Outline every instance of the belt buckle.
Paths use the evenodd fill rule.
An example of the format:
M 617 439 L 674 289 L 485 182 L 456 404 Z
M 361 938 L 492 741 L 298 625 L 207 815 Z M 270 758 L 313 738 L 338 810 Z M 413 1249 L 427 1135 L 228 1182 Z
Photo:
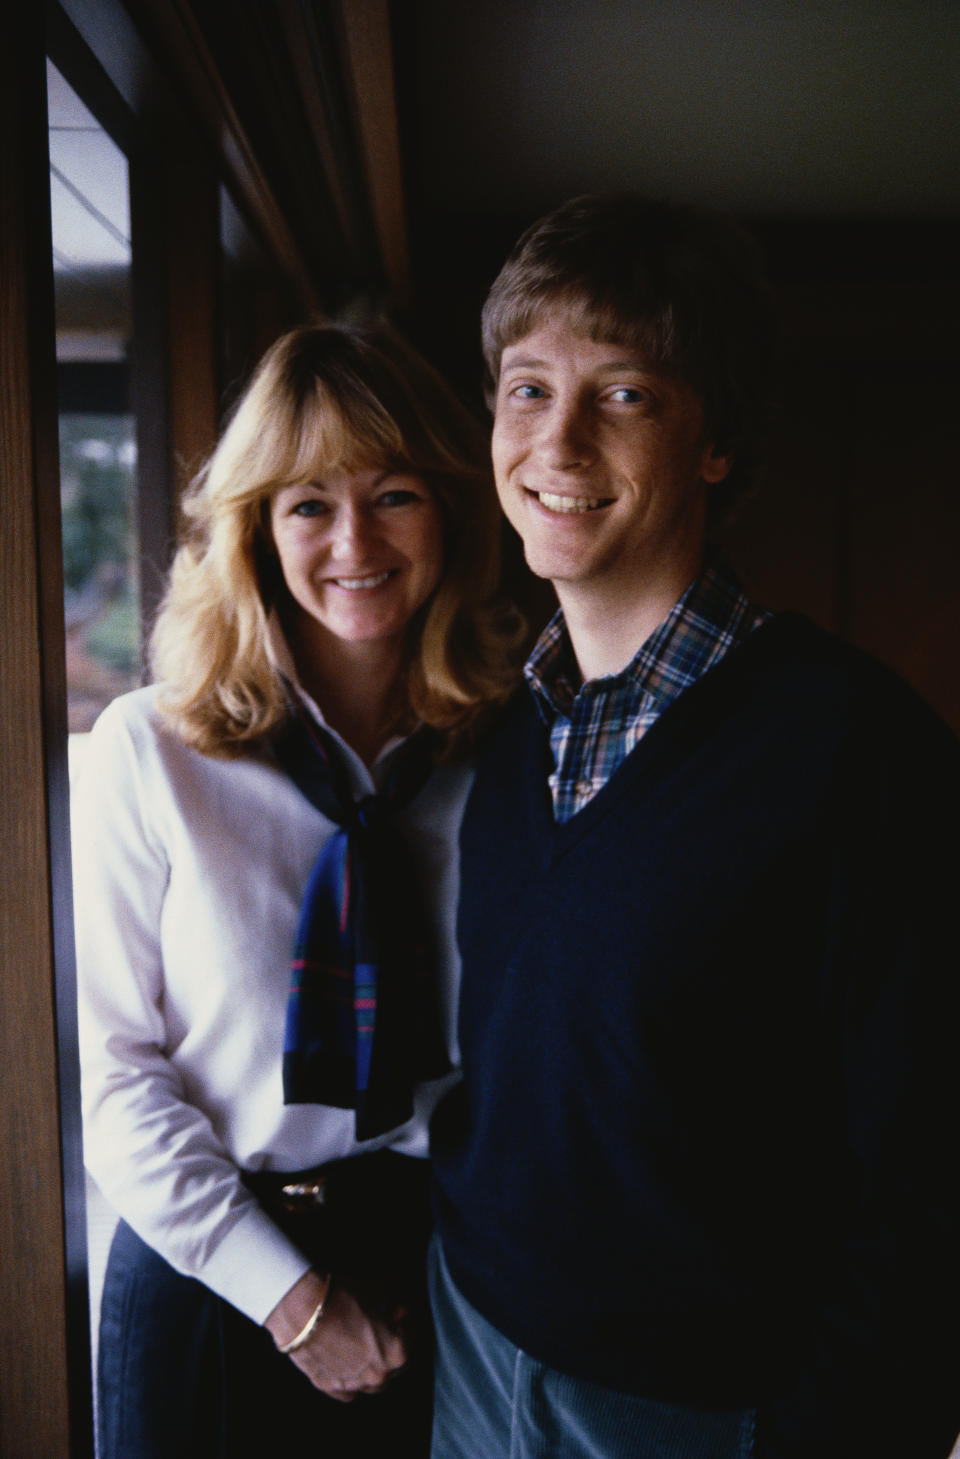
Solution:
M 326 1204 L 326 1178 L 322 1176 L 306 1181 L 287 1184 L 281 1188 L 280 1195 L 284 1208 L 292 1212 L 307 1210 Z

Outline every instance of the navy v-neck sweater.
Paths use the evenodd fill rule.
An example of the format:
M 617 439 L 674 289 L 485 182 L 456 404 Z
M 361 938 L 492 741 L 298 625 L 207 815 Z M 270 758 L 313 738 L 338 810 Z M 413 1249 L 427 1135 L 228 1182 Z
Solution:
M 432 1134 L 439 1231 L 454 1279 L 468 1299 L 515 1344 L 556 1368 L 607 1386 L 683 1403 L 759 1406 L 758 1454 L 865 1454 L 863 1392 L 914 1375 L 938 1444 L 955 1411 L 927 1337 L 930 1321 L 957 1296 L 954 1081 L 947 1058 L 957 1025 L 956 960 L 948 941 L 960 795 L 956 740 L 894 675 L 790 614 L 773 619 L 669 707 L 593 801 L 561 827 L 551 816 L 548 740 L 527 693 L 521 693 L 483 757 L 463 825 L 459 939 L 464 963 L 459 1027 L 465 1077 L 436 1113 Z

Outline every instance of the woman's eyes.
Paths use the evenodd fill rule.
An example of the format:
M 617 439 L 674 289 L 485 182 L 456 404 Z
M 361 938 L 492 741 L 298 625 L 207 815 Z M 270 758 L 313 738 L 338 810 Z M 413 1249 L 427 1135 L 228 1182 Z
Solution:
M 381 494 L 376 500 L 376 506 L 394 507 L 402 506 L 422 500 L 420 494 L 409 488 L 393 488 Z
M 388 488 L 373 498 L 370 504 L 375 508 L 393 508 L 402 507 L 422 501 L 423 494 L 411 488 L 404 487 Z M 313 519 L 329 515 L 337 505 L 318 497 L 308 497 L 294 503 L 290 508 L 290 514 L 302 518 Z

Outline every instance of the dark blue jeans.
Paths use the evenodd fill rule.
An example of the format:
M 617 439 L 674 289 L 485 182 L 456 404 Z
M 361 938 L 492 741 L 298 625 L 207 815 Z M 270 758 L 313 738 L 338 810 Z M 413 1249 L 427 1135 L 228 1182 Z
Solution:
M 753 1449 L 754 1414 L 751 1410 L 714 1411 L 661 1403 L 610 1390 L 550 1369 L 513 1345 L 469 1304 L 452 1282 L 436 1237 L 429 1256 L 429 1276 L 437 1349 L 431 1459 L 748 1459 Z
M 288 1358 L 278 1353 L 269 1334 L 196 1281 L 180 1275 L 121 1222 L 115 1235 L 108 1262 L 101 1308 L 98 1377 L 98 1446 L 100 1459 L 260 1459 L 275 1454 L 322 1454 L 325 1459 L 376 1459 L 397 1449 L 425 1459 L 428 1451 L 430 1386 L 429 1353 L 382 1392 L 343 1405 L 318 1392 Z

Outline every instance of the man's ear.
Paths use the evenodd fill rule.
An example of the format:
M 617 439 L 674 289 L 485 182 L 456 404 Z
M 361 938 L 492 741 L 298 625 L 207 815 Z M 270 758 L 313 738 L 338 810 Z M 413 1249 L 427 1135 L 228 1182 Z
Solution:
M 734 462 L 733 453 L 719 453 L 713 445 L 706 447 L 701 458 L 700 469 L 700 477 L 706 484 L 715 484 L 721 481 L 729 474 Z

